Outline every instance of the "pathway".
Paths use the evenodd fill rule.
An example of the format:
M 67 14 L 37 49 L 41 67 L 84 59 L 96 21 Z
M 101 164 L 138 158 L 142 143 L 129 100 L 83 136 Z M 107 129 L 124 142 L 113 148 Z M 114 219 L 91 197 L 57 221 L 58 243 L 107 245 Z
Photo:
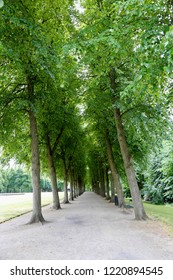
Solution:
M 134 216 L 130 210 L 121 210 L 94 193 L 90 192 L 86 192 L 68 205 L 62 205 L 62 210 L 55 211 L 50 209 L 50 207 L 44 207 L 43 212 L 44 218 L 49 222 L 43 225 L 40 224 L 26 225 L 30 218 L 31 212 L 22 216 L 6 222 L 0 225 L 0 259 L 9 260 L 7 259 L 15 260 L 24 259 L 37 260 L 63 260 L 67 259 L 76 260 L 120 260 L 161 259 L 173 259 L 173 238 L 170 237 L 162 224 L 152 220 L 140 222 L 134 220 Z

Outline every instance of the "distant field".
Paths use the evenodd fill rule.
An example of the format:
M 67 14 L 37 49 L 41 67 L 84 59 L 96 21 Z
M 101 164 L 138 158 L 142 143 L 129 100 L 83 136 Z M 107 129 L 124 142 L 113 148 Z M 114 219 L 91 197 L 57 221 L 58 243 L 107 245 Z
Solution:
M 20 215 L 28 212 L 32 210 L 32 193 L 28 193 L 24 194 L 14 194 L 0 195 L 0 223 Z M 44 206 L 52 203 L 52 193 L 50 192 L 43 192 L 42 195 L 42 206 Z M 62 200 L 64 195 L 61 191 L 59 194 L 60 198 L 60 200 Z

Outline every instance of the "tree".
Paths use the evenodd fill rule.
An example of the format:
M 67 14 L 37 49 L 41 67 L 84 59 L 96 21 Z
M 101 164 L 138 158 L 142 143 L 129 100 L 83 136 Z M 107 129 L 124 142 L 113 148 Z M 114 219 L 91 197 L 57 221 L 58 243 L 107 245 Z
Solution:
M 78 185 L 79 193 L 80 194 L 83 192 L 82 187 L 83 183 L 83 179 L 85 167 L 85 153 L 82 147 L 84 144 L 84 139 L 81 125 L 80 120 L 80 116 L 76 107 L 75 109 L 72 104 L 69 103 L 68 106 L 69 113 L 68 118 L 65 119 L 68 121 L 68 125 L 63 133 L 59 148 L 59 153 L 57 153 L 57 159 L 61 159 L 64 178 L 64 203 L 69 203 L 68 192 L 68 186 L 69 178 L 72 176 L 73 181 L 76 181 Z
M 143 172 L 144 176 L 144 187 L 142 191 L 145 200 L 148 200 L 155 204 L 172 203 L 173 201 L 172 175 L 172 141 L 169 139 L 165 140 L 163 140 L 162 144 L 159 148 L 159 149 L 154 152 L 150 156 L 147 167 L 146 168 Z
M 51 68 L 55 66 L 52 61 L 57 62 L 56 50 L 53 53 L 51 47 L 57 48 L 57 43 L 58 41 L 55 37 L 55 35 L 59 24 L 63 33 L 62 23 L 57 21 L 57 12 L 59 13 L 61 9 L 56 1 L 52 1 L 51 10 L 49 1 L 46 1 L 42 10 L 42 2 L 38 0 L 34 2 L 24 1 L 20 0 L 15 2 L 15 5 L 8 1 L 2 10 L 3 12 L 3 18 L 1 19 L 2 33 L 1 39 L 5 52 L 5 56 L 11 61 L 15 61 L 16 72 L 20 73 L 23 81 L 21 85 L 18 78 L 15 81 L 16 86 L 11 90 L 11 84 L 7 86 L 5 90 L 9 92 L 10 100 L 3 96 L 4 101 L 4 105 L 14 103 L 14 99 L 24 99 L 22 92 L 25 92 L 25 104 L 20 108 L 28 112 L 30 127 L 32 162 L 33 201 L 33 214 L 30 222 L 44 221 L 41 211 L 40 173 L 40 156 L 38 136 L 37 112 L 39 108 L 39 102 L 42 96 L 40 90 L 43 85 L 43 80 L 48 78 L 55 82 L 52 70 Z M 70 18 L 68 10 L 64 8 L 69 6 L 70 1 L 65 1 L 63 5 L 64 9 L 64 18 Z M 52 17 L 49 21 L 50 12 L 53 12 Z M 19 92 L 21 96 L 17 96 Z M 25 88 L 22 87 L 24 83 Z M 62 34 L 60 38 L 62 39 Z
M 57 185 L 56 158 L 56 153 L 60 146 L 61 138 L 62 140 L 63 135 L 70 124 L 71 112 L 76 104 L 75 97 L 77 101 L 77 90 L 79 86 L 79 80 L 76 73 L 77 69 L 76 64 L 73 57 L 67 54 L 65 58 L 61 58 L 61 64 L 59 64 L 59 68 L 61 68 L 61 72 L 57 71 L 53 72 L 56 78 L 56 82 L 57 83 L 53 84 L 48 80 L 44 90 L 47 98 L 42 100 L 42 106 L 39 112 L 39 126 L 41 133 L 41 140 L 46 146 L 48 161 L 49 171 L 51 179 L 53 194 L 53 209 L 59 209 L 60 205 Z M 43 153 L 43 157 L 45 157 L 45 153 Z
M 119 155 L 117 155 L 118 161 L 117 159 L 118 164 L 116 164 L 113 151 L 113 145 L 109 134 L 111 133 L 113 135 L 114 147 L 116 143 L 116 149 L 119 150 L 115 128 L 113 120 L 113 114 L 111 106 L 111 98 L 110 93 L 106 91 L 107 89 L 105 84 L 101 79 L 98 85 L 98 78 L 96 83 L 94 78 L 94 81 L 89 81 L 88 88 L 86 87 L 85 95 L 86 105 L 87 106 L 86 111 L 86 116 L 89 129 L 91 134 L 92 134 L 91 141 L 97 141 L 100 145 L 100 149 L 102 149 L 104 154 L 103 158 L 107 158 L 108 160 L 104 159 L 100 160 L 100 165 L 104 160 L 105 171 L 109 165 L 110 167 L 114 183 L 118 197 L 119 205 L 121 208 L 124 204 L 122 187 L 120 182 L 120 178 L 117 165 L 123 165 L 119 159 Z M 104 194 L 103 179 L 101 176 L 101 184 L 103 189 L 102 194 Z M 107 174 L 103 170 L 100 170 L 100 174 Z M 114 197 L 115 191 L 112 192 L 113 198 L 114 202 Z M 97 140 L 93 140 L 93 134 Z
M 142 203 L 139 189 L 134 168 L 134 164 L 135 154 L 132 148 L 133 144 L 129 137 L 130 133 L 128 126 L 129 121 L 126 113 L 135 109 L 142 113 L 148 118 L 148 107 L 153 113 L 153 119 L 158 121 L 158 108 L 161 104 L 163 100 L 159 95 L 159 86 L 156 93 L 152 84 L 149 78 L 158 77 L 158 72 L 156 68 L 152 71 L 154 56 L 149 56 L 149 53 L 156 55 L 160 70 L 162 65 L 162 60 L 160 63 L 158 55 L 161 53 L 158 50 L 154 51 L 161 41 L 167 29 L 166 23 L 170 21 L 162 0 L 157 4 L 151 1 L 142 3 L 138 0 L 130 1 L 119 1 L 115 3 L 105 0 L 100 2 L 88 1 L 84 2 L 85 13 L 81 15 L 82 27 L 79 34 L 80 41 L 76 47 L 82 54 L 82 61 L 86 66 L 88 70 L 88 77 L 92 75 L 96 85 L 102 80 L 106 85 L 106 89 L 105 93 L 110 92 L 112 96 L 112 103 L 118 139 L 123 160 L 126 174 L 130 188 L 133 201 L 136 219 L 142 220 L 147 218 Z M 161 21 L 166 14 L 166 19 L 164 23 Z M 138 125 L 136 129 L 140 130 Z M 154 81 L 158 82 L 158 78 Z
M 157 149 L 156 141 L 161 143 L 163 134 L 169 126 L 168 118 L 172 112 L 172 17 L 173 5 L 172 1 L 161 0 L 157 1 L 147 0 L 116 1 L 104 0 L 100 1 L 90 0 L 81 1 L 84 8 L 83 14 L 76 12 L 73 7 L 73 1 L 44 1 L 44 6 L 41 0 L 31 1 L 16 0 L 14 4 L 8 0 L 2 8 L 3 1 L 0 1 L 1 24 L 0 41 L 1 72 L 0 105 L 1 134 L 0 143 L 3 147 L 3 152 L 14 157 L 20 162 L 28 163 L 31 155 L 33 194 L 34 201 L 31 222 L 44 222 L 41 210 L 41 194 L 40 179 L 41 167 L 45 168 L 45 151 L 46 149 L 53 189 L 53 208 L 60 208 L 57 186 L 56 171 L 60 177 L 64 174 L 65 188 L 65 201 L 68 203 L 67 182 L 71 181 L 71 199 L 84 191 L 84 185 L 85 169 L 84 134 L 89 132 L 88 161 L 93 189 L 103 196 L 109 192 L 108 183 L 108 172 L 110 168 L 118 196 L 120 206 L 124 205 L 122 188 L 120 183 L 126 174 L 127 179 L 133 201 L 136 219 L 142 220 L 147 218 L 142 204 L 138 180 L 143 174 L 144 169 L 142 163 L 153 149 Z M 85 120 L 81 119 L 83 109 Z
M 135 172 L 132 161 L 132 157 L 130 153 L 125 135 L 124 127 L 121 116 L 121 112 L 119 108 L 115 108 L 114 113 L 115 120 L 117 132 L 117 135 L 120 147 L 125 169 L 126 174 L 128 182 L 130 188 L 133 201 L 134 204 L 135 218 L 139 220 L 148 218 L 147 217 L 142 202 L 140 193 L 136 177 Z M 117 92 L 116 87 L 117 89 L 116 82 L 115 83 L 116 79 L 115 69 L 112 69 L 110 73 L 110 78 L 111 88 L 114 94 L 115 98 L 115 104 L 120 102 L 119 101 L 119 97 L 120 99 L 119 92 L 117 95 L 116 92 Z
M 23 192 L 29 192 L 32 190 L 31 181 L 30 175 L 25 172 L 21 169 L 13 169 L 15 168 L 5 169 L 4 168 L 0 170 L 1 192 Z
M 105 135 L 107 150 L 108 158 L 110 166 L 112 176 L 114 184 L 115 184 L 118 198 L 118 203 L 119 207 L 123 207 L 125 203 L 124 200 L 123 196 L 123 192 L 120 180 L 120 178 L 117 166 L 116 167 L 116 163 L 114 159 L 113 151 L 111 143 L 109 136 L 109 132 L 108 129 L 105 133 Z

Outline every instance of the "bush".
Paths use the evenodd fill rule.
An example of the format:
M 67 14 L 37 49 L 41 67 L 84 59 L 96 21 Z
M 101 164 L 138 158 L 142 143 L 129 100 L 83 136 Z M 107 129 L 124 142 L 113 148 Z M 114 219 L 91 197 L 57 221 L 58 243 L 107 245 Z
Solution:
M 150 159 L 150 163 L 146 172 L 146 176 L 145 185 L 142 191 L 142 194 L 145 200 L 149 200 L 153 203 L 158 204 L 169 203 L 173 203 L 173 150 L 172 143 L 165 141 L 164 140 L 162 149 L 156 154 L 152 155 Z

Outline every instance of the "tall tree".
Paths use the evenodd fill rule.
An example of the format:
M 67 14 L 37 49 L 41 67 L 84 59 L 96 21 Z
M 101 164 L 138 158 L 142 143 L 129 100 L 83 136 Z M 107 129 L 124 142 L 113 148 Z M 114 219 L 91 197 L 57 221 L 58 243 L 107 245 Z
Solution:
M 42 2 L 38 0 L 33 2 L 18 0 L 15 4 L 8 0 L 2 10 L 3 16 L 1 19 L 2 32 L 1 41 L 6 51 L 5 54 L 10 61 L 15 61 L 17 71 L 21 73 L 23 81 L 21 86 L 17 80 L 15 81 L 23 91 L 22 84 L 26 84 L 25 91 L 26 93 L 25 98 L 26 102 L 23 107 L 29 114 L 32 160 L 33 200 L 33 214 L 30 222 L 44 221 L 41 212 L 40 178 L 40 155 L 39 148 L 37 115 L 39 110 L 40 101 L 43 96 L 44 81 L 48 79 L 52 79 L 52 83 L 55 83 L 53 72 L 53 68 L 57 67 L 58 62 L 57 55 L 57 51 L 58 41 L 62 45 L 62 41 L 64 29 L 64 25 L 61 20 L 57 19 L 57 14 L 63 12 L 64 21 L 70 19 L 65 28 L 66 30 L 70 30 L 73 25 L 68 8 L 72 2 L 70 1 L 65 1 L 62 8 L 57 1 L 49 2 L 47 0 L 42 8 Z M 58 26 L 60 31 L 60 37 L 56 36 Z M 20 91 L 11 91 L 16 94 Z M 10 101 L 16 98 L 10 97 Z M 10 89 L 8 85 L 5 89 Z M 23 98 L 21 93 L 20 99 Z
M 83 2 L 85 13 L 81 15 L 82 27 L 78 37 L 81 41 L 76 46 L 81 52 L 83 56 L 82 62 L 86 65 L 88 76 L 95 77 L 95 85 L 99 84 L 101 80 L 105 82 L 106 86 L 105 95 L 109 91 L 112 96 L 112 103 L 118 139 L 124 164 L 125 169 L 133 200 L 136 219 L 141 220 L 147 218 L 142 203 L 139 189 L 133 164 L 134 164 L 135 155 L 134 150 L 130 148 L 133 144 L 129 137 L 128 123 L 130 122 L 127 117 L 126 113 L 135 109 L 147 116 L 148 112 L 148 108 L 157 114 L 153 115 L 153 120 L 158 119 L 157 105 L 161 105 L 161 99 L 158 98 L 159 88 L 156 95 L 150 82 L 149 76 L 146 71 L 146 67 L 152 74 L 151 68 L 155 57 L 148 57 L 151 49 L 158 57 L 158 51 L 154 51 L 154 47 L 158 46 L 158 40 L 161 41 L 167 28 L 162 20 L 163 16 L 168 12 L 164 8 L 164 1 L 160 0 L 157 4 L 152 1 L 140 1 L 136 0 L 132 1 L 119 1 L 115 3 L 106 0 L 97 2 L 91 0 Z M 146 55 L 148 59 L 148 63 L 143 63 Z M 94 85 L 91 81 L 90 88 Z M 165 22 L 169 20 L 167 15 Z M 154 32 L 157 35 L 153 37 Z M 156 68 L 154 72 L 158 73 Z M 146 48 L 147 52 L 143 50 Z M 138 129 L 140 132 L 139 124 Z
M 114 147 L 116 142 L 116 148 L 118 151 L 119 147 L 117 141 L 116 132 L 114 123 L 113 118 L 113 114 L 111 106 L 111 100 L 110 95 L 107 91 L 105 95 L 106 86 L 101 80 L 99 85 L 97 79 L 97 82 L 92 81 L 92 89 L 89 84 L 88 92 L 85 92 L 86 96 L 86 103 L 87 105 L 86 114 L 91 132 L 90 133 L 95 135 L 95 137 L 100 144 L 103 150 L 103 154 L 107 154 L 108 161 L 107 165 L 109 165 L 112 173 L 115 189 L 116 187 L 116 192 L 118 196 L 119 205 L 121 208 L 124 204 L 123 199 L 123 192 L 122 187 L 120 182 L 120 178 L 117 164 L 122 165 L 120 159 L 119 161 L 117 160 L 118 164 L 115 163 L 115 159 L 114 157 L 112 145 L 109 134 L 110 130 L 113 135 L 114 139 Z M 92 141 L 96 141 L 95 139 Z M 98 97 L 99 94 L 99 99 Z M 119 155 L 118 158 L 119 159 Z
M 117 165 L 116 164 L 113 153 L 112 145 L 110 139 L 109 135 L 109 131 L 107 130 L 106 129 L 105 135 L 106 143 L 108 158 L 110 166 L 112 177 L 113 180 L 116 188 L 116 190 L 118 197 L 118 203 L 119 207 L 123 207 L 125 203 L 124 204 L 123 192 L 120 180 L 120 178 Z

